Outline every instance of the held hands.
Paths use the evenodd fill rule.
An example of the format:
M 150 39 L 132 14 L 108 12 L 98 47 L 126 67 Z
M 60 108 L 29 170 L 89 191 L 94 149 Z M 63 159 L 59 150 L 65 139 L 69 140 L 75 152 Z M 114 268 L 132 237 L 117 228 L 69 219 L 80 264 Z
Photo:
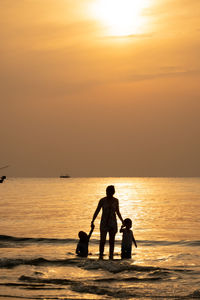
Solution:
M 120 233 L 122 233 L 124 229 L 125 228 L 123 224 L 122 224 L 120 229 Z
M 91 229 L 94 229 L 95 227 L 93 220 L 91 223 Z
M 125 227 L 124 220 L 122 222 L 121 228 L 124 228 Z

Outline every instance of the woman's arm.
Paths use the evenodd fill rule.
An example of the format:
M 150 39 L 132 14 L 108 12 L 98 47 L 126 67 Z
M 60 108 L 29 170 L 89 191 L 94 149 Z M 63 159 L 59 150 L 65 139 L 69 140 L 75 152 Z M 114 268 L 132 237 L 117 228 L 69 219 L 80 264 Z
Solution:
M 91 229 L 88 235 L 88 240 L 89 240 L 95 227 L 92 221 L 91 225 Z
M 119 203 L 117 198 L 117 205 L 116 212 L 118 216 L 122 223 L 123 225 L 123 219 L 119 210 Z
M 97 207 L 94 213 L 93 218 L 91 224 L 91 226 L 95 225 L 93 224 L 96 218 L 99 213 L 100 210 L 102 206 L 102 198 L 99 202 Z

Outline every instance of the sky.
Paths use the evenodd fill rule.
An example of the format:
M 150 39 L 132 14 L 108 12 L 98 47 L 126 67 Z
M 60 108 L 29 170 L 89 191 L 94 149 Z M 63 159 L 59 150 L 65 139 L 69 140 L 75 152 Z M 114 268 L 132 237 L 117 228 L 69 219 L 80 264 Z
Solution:
M 0 166 L 9 165 L 10 167 L 0 171 L 0 175 L 23 177 L 55 177 L 67 173 L 74 177 L 164 176 L 200 176 L 200 35 L 200 0 L 123 0 L 123 7 L 120 0 L 0 0 L 0 114 L 1 118 L 0 135 Z

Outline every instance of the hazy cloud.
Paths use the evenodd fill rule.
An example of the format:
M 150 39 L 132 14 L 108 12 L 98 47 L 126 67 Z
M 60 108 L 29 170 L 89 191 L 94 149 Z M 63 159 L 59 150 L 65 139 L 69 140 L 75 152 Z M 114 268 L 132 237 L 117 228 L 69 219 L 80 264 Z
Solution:
M 199 53 L 200 49 L 199 30 L 200 0 L 167 0 L 154 2 L 154 7 L 144 12 L 147 24 L 143 33 L 120 37 L 106 36 L 105 26 L 85 13 L 91 1 L 83 0 L 29 0 L 0 0 L 0 30 L 1 40 L 0 51 L 1 125 L 0 130 L 1 142 L 0 155 L 2 163 L 9 163 L 16 167 L 9 170 L 8 176 L 57 176 L 58 170 L 66 164 L 75 176 L 200 176 L 200 163 L 199 159 L 200 145 L 200 92 L 199 88 L 200 68 Z

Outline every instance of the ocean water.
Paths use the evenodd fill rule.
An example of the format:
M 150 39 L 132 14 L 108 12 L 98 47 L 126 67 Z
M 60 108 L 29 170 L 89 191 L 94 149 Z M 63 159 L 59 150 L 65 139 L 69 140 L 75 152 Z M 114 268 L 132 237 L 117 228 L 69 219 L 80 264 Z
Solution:
M 8 178 L 0 187 L 0 299 L 187 299 L 200 298 L 200 178 L 71 178 L 67 179 L 53 178 Z M 116 190 L 115 196 L 119 199 L 121 213 L 124 218 L 128 217 L 132 219 L 135 238 L 138 244 L 138 249 L 133 248 L 132 259 L 121 261 L 120 254 L 121 233 L 117 232 L 116 239 L 114 260 L 108 260 L 108 242 L 105 249 L 105 257 L 103 261 L 98 260 L 99 225 L 100 214 L 95 222 L 95 228 L 90 241 L 88 258 L 78 258 L 75 254 L 79 230 L 89 232 L 91 219 L 100 198 L 105 195 L 106 186 L 114 183 Z

